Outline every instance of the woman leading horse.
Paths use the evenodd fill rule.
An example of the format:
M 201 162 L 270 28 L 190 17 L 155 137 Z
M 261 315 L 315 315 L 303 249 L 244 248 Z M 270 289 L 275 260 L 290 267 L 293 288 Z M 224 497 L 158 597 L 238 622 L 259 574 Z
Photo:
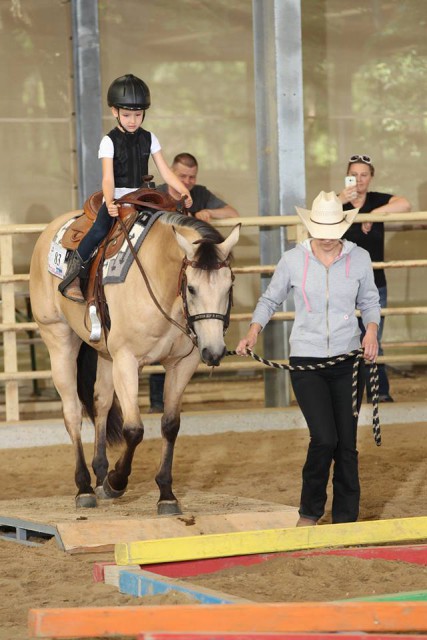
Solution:
M 98 343 L 88 346 L 90 333 L 85 321 L 86 309 L 62 296 L 58 291 L 58 279 L 47 271 L 47 258 L 52 241 L 59 229 L 76 214 L 72 212 L 53 220 L 39 238 L 33 253 L 30 270 L 30 292 L 33 314 L 50 354 L 53 381 L 62 401 L 65 425 L 73 443 L 75 458 L 76 505 L 80 507 L 95 507 L 98 499 L 120 497 L 126 490 L 136 447 L 143 439 L 144 429 L 138 405 L 139 370 L 145 365 L 161 362 L 166 369 L 164 409 L 161 425 L 163 443 L 160 466 L 155 479 L 160 491 L 158 514 L 180 513 L 178 502 L 172 490 L 172 468 L 174 448 L 179 429 L 182 395 L 201 358 L 208 366 L 217 366 L 226 352 L 224 337 L 230 310 L 233 277 L 229 262 L 231 252 L 238 239 L 240 224 L 235 227 L 226 239 L 209 224 L 177 213 L 165 212 L 152 226 L 138 253 L 139 261 L 152 291 L 151 295 L 137 264 L 133 263 L 123 283 L 105 285 L 105 295 L 112 327 Z M 93 420 L 96 431 L 92 466 L 96 479 L 94 491 L 81 442 L 82 404 Z M 109 471 L 105 445 L 124 439 L 124 448 L 113 469 Z

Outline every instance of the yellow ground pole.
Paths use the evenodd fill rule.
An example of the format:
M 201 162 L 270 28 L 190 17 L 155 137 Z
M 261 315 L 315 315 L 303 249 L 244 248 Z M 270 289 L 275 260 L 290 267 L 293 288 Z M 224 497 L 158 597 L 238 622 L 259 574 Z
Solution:
M 276 529 L 193 536 L 182 538 L 173 538 L 119 543 L 115 545 L 115 560 L 118 565 L 158 563 L 240 555 L 289 551 L 327 547 L 340 547 L 409 541 L 422 541 L 427 539 L 427 517 L 408 518 L 384 520 L 284 529 Z

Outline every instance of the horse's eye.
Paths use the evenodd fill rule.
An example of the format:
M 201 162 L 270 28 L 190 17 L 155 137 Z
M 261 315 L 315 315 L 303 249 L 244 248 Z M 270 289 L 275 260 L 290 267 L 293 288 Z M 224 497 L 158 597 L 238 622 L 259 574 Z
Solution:
M 188 289 L 188 292 L 192 295 L 196 294 L 195 293 L 195 288 L 193 286 L 189 285 L 187 289 Z

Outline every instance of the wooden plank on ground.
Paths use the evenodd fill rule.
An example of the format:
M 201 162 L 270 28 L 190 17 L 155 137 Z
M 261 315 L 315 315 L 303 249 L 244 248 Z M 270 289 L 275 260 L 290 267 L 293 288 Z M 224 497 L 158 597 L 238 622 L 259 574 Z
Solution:
M 98 508 L 82 515 L 75 512 L 73 496 L 38 498 L 30 500 L 2 500 L 2 509 L 4 516 L 0 513 L 0 524 L 7 524 L 12 519 L 20 523 L 26 523 L 28 530 L 37 531 L 40 525 L 54 527 L 63 548 L 70 553 L 114 551 L 114 543 L 125 541 L 151 539 L 162 537 L 169 538 L 240 530 L 294 527 L 298 518 L 297 508 L 290 506 L 248 498 L 193 490 L 183 492 L 180 502 L 183 514 L 160 519 L 156 514 L 156 505 L 159 492 L 154 490 L 140 495 L 125 496 L 112 506 L 109 501 L 100 501 Z
M 380 559 L 388 561 L 397 561 L 427 566 L 427 544 L 417 545 L 398 545 L 371 547 L 354 547 L 346 549 L 322 549 L 309 551 L 283 552 L 233 556 L 222 558 L 214 558 L 161 563 L 146 565 L 137 565 L 142 568 L 146 567 L 152 572 L 163 576 L 179 578 L 190 577 L 212 573 L 220 570 L 237 566 L 250 566 L 280 557 L 295 558 L 323 555 L 348 556 L 363 559 Z M 115 565 L 114 562 L 101 561 L 93 564 L 93 578 L 95 582 L 104 582 L 104 566 Z
M 406 545 L 395 545 L 385 546 L 365 547 L 361 548 L 359 547 L 344 549 L 325 549 L 306 552 L 296 552 L 286 555 L 297 557 L 310 555 L 324 555 L 347 556 L 356 557 L 362 559 L 380 559 L 390 561 L 397 561 L 427 566 L 427 544 L 414 545 L 408 544 Z
M 55 539 L 59 548 L 63 549 L 62 543 L 56 527 L 49 525 L 27 521 L 17 518 L 9 518 L 4 516 L 0 516 L 0 539 L 11 540 L 29 546 L 39 546 L 44 544 L 50 537 Z
M 403 592 L 384 594 L 379 594 L 371 596 L 366 596 L 342 600 L 339 601 L 355 602 L 358 601 L 364 602 L 371 601 L 379 602 L 408 601 L 427 601 L 427 590 L 419 590 L 417 591 Z
M 427 635 L 423 634 L 412 635 L 402 634 L 374 634 L 358 633 L 354 632 L 350 634 L 341 633 L 337 634 L 319 633 L 300 633 L 296 634 L 288 633 L 237 633 L 232 632 L 228 633 L 196 633 L 192 634 L 172 633 L 150 633 L 139 634 L 136 640 L 427 640 Z
M 162 594 L 171 592 L 182 593 L 199 602 L 206 604 L 213 604 L 247 602 L 251 602 L 250 600 L 223 593 L 188 583 L 165 577 L 161 577 L 149 571 L 142 570 L 137 564 L 130 567 L 125 567 L 114 564 L 107 564 L 104 568 L 104 583 L 119 588 L 120 592 L 139 597 Z
M 119 588 L 119 583 L 120 571 L 124 569 L 124 566 L 120 567 L 114 563 L 106 563 L 103 569 L 103 580 L 98 580 L 115 587 Z M 125 568 L 133 571 L 134 570 L 140 570 L 140 565 L 131 565 Z
M 343 632 L 347 631 L 389 633 L 402 632 L 414 633 L 427 631 L 427 602 L 352 602 L 348 603 L 297 603 L 206 605 L 182 605 L 140 606 L 33 609 L 29 611 L 29 638 L 69 638 L 114 637 L 114 634 L 131 637 L 143 632 L 180 632 L 184 633 L 223 632 Z
M 427 517 L 408 518 L 385 520 L 282 529 L 271 529 L 260 531 L 237 532 L 170 539 L 118 543 L 115 547 L 115 559 L 117 564 L 145 564 L 231 556 L 329 547 L 341 547 L 398 541 L 421 540 L 427 538 Z
M 162 578 L 148 571 L 144 571 L 139 568 L 130 570 L 120 567 L 118 573 L 118 584 L 120 592 L 137 597 L 142 597 L 170 593 L 181 594 L 187 596 L 191 600 L 204 604 L 229 604 L 234 603 L 251 602 L 247 599 L 241 598 L 214 590 L 189 583 L 182 582 L 175 579 Z
M 175 539 L 179 537 L 192 537 L 208 534 L 233 532 L 251 529 L 262 530 L 268 527 L 294 528 L 298 517 L 298 510 L 293 507 L 285 507 L 276 511 L 250 511 L 242 513 L 222 513 L 201 515 L 191 518 L 183 516 L 177 516 L 165 518 L 117 519 L 106 520 L 91 520 L 63 522 L 58 522 L 57 529 L 66 551 L 73 552 L 104 550 L 113 550 L 115 543 L 122 541 L 136 541 L 163 538 Z

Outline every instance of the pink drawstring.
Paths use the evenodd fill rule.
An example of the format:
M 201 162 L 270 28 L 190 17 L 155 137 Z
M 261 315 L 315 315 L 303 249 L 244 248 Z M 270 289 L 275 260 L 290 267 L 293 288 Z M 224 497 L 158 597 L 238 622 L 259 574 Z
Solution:
M 350 259 L 350 254 L 347 254 L 346 257 L 346 275 L 347 279 L 349 277 Z
M 302 284 L 302 292 L 304 301 L 308 312 L 311 312 L 311 308 L 306 294 L 305 289 L 306 282 L 308 269 L 309 257 L 309 253 L 310 252 L 306 251 L 305 256 L 304 268 Z

